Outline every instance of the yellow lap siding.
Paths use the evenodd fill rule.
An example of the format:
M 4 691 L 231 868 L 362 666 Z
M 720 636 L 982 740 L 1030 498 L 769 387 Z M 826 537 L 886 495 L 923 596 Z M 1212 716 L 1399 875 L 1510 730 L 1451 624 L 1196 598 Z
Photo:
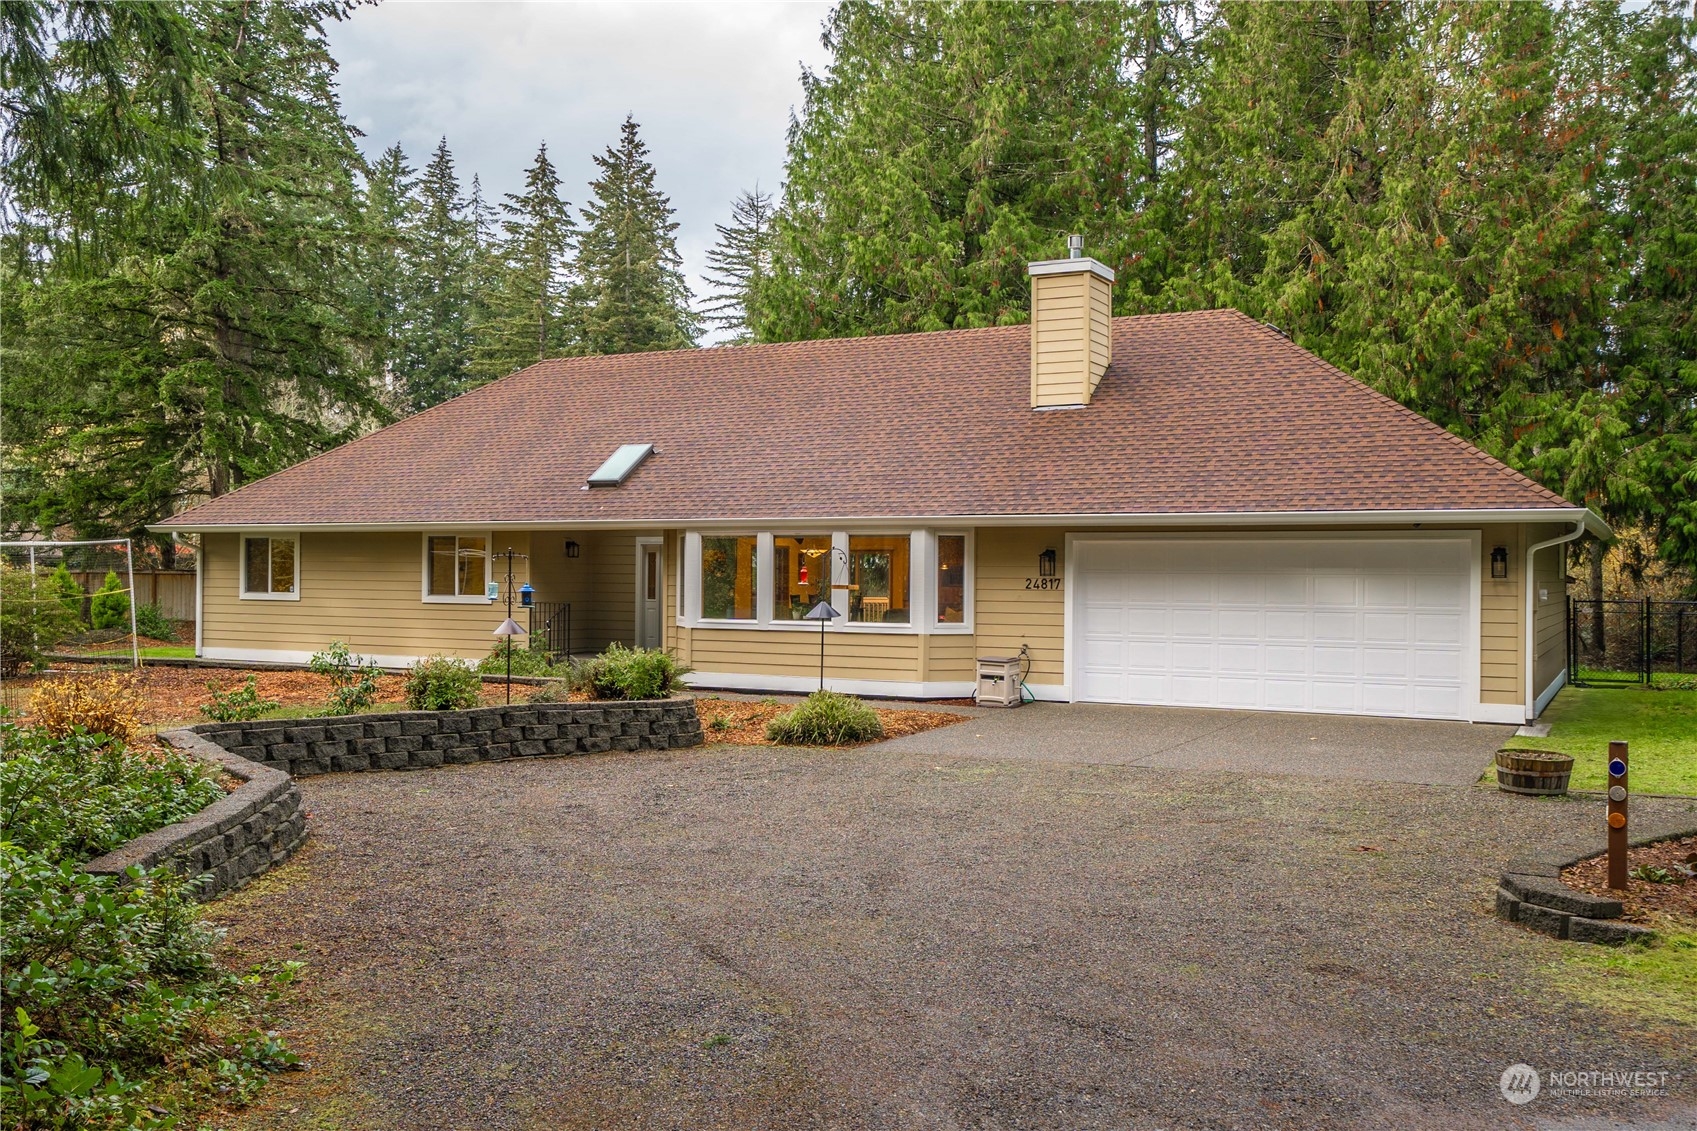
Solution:
M 820 644 L 818 631 L 721 629 L 697 627 L 689 633 L 689 664 L 696 672 L 745 675 L 818 676 Z M 825 643 L 827 678 L 913 682 L 920 680 L 919 636 L 909 634 L 827 631 Z
M 975 649 L 984 656 L 1016 655 L 1022 643 L 1030 649 L 1031 667 L 1027 683 L 1057 685 L 1064 682 L 1064 594 L 1059 588 L 1047 590 L 1026 589 L 1026 579 L 1038 575 L 1038 556 L 1046 547 L 1055 549 L 1057 556 L 1056 581 L 1065 576 L 1065 530 L 1047 528 L 978 529 L 975 540 L 976 588 L 974 602 Z
M 300 600 L 244 600 L 239 597 L 239 537 L 225 534 L 206 534 L 203 545 L 202 646 L 262 651 L 315 652 L 340 638 L 356 652 L 400 656 L 441 653 L 473 659 L 486 655 L 494 641 L 493 630 L 505 616 L 504 591 L 501 603 L 433 603 L 422 600 L 424 542 L 419 532 L 371 533 L 307 532 L 300 535 Z M 528 552 L 528 534 L 499 535 L 492 548 Z M 505 585 L 505 560 L 492 557 L 489 576 Z M 515 561 L 515 586 L 528 580 L 527 561 Z

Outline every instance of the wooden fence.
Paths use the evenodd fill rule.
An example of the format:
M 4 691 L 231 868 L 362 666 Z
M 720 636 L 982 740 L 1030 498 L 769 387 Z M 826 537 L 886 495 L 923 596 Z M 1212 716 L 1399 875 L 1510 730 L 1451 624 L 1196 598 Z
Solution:
M 137 605 L 157 604 L 168 619 L 192 622 L 195 617 L 195 573 L 191 571 L 138 571 L 134 574 Z M 105 571 L 72 571 L 71 574 L 88 593 L 98 590 L 104 581 Z M 117 573 L 122 581 L 125 575 L 121 570 Z

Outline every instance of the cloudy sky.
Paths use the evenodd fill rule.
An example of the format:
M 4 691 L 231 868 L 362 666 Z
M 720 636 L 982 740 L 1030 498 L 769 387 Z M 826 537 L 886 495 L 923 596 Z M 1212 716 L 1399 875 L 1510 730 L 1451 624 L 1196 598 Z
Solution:
M 699 293 L 705 253 L 736 192 L 749 187 L 776 188 L 782 177 L 785 131 L 791 110 L 801 105 L 801 67 L 823 68 L 828 58 L 818 39 L 829 3 L 522 3 L 385 1 L 329 28 L 347 118 L 366 135 L 361 144 L 373 156 L 398 140 L 417 168 L 445 135 L 464 185 L 477 173 L 490 200 L 517 190 L 540 141 L 546 140 L 567 200 L 580 207 L 595 171 L 591 157 L 614 141 L 625 114 L 634 114 L 681 225 L 680 246 L 691 287 Z

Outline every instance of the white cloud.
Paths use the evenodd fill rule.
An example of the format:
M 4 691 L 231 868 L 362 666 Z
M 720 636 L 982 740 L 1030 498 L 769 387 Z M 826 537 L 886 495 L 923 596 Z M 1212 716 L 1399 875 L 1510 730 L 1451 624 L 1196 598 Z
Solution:
M 366 135 L 361 145 L 372 155 L 399 141 L 417 168 L 445 135 L 465 185 L 478 173 L 490 200 L 521 189 L 523 171 L 544 139 L 562 177 L 564 196 L 580 207 L 595 171 L 591 157 L 614 141 L 625 114 L 634 114 L 681 226 L 679 243 L 692 288 L 697 290 L 706 252 L 736 193 L 755 184 L 774 190 L 781 181 L 786 128 L 792 108 L 800 109 L 802 65 L 821 70 L 829 58 L 818 39 L 829 3 L 426 3 L 391 0 L 329 27 L 332 50 L 339 63 L 344 115 Z

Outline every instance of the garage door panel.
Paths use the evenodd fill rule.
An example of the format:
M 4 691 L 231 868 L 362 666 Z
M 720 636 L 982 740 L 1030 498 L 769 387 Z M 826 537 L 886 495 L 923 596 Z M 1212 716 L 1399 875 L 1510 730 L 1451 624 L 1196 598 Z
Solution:
M 1359 603 L 1359 581 L 1354 575 L 1319 573 L 1312 578 L 1313 605 L 1320 607 L 1357 607 Z
M 1141 541 L 1133 538 L 1112 545 L 1081 542 L 1076 551 L 1079 586 L 1081 697 L 1150 703 L 1463 718 L 1465 619 L 1470 597 L 1471 551 L 1467 542 L 1317 538 L 1313 539 Z
M 1460 645 L 1462 636 L 1462 626 L 1460 617 L 1456 615 L 1419 614 L 1414 619 L 1414 642 L 1418 644 L 1449 645 Z
M 1222 642 L 1216 648 L 1216 659 L 1218 670 L 1223 673 L 1248 673 L 1257 674 L 1261 671 L 1262 649 L 1257 645 Z
M 1414 604 L 1417 609 L 1426 610 L 1461 611 L 1465 605 L 1467 584 L 1463 578 L 1432 575 L 1419 575 L 1414 578 Z
M 1259 609 L 1222 608 L 1217 615 L 1217 632 L 1222 639 L 1260 639 L 1262 634 L 1262 615 Z
M 1369 643 L 1381 643 L 1392 642 L 1400 644 L 1410 643 L 1411 624 L 1407 614 L 1379 612 L 1368 612 L 1362 616 L 1362 638 Z
M 1352 612 L 1318 611 L 1312 614 L 1312 638 L 1318 641 L 1336 641 L 1353 642 L 1358 639 L 1358 615 Z

